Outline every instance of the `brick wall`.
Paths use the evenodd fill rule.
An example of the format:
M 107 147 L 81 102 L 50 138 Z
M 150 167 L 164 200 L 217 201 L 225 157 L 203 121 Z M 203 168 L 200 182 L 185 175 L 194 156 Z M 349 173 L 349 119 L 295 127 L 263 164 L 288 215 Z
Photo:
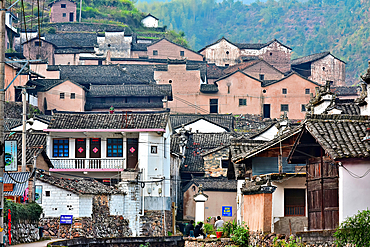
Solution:
M 70 13 L 74 14 L 73 15 L 73 22 L 77 21 L 76 20 L 76 3 L 66 0 L 60 0 L 62 1 L 57 1 L 53 3 L 50 12 L 50 22 L 70 22 Z M 65 8 L 61 8 L 61 7 L 63 3 L 66 7 Z M 62 15 L 65 14 L 64 16 Z

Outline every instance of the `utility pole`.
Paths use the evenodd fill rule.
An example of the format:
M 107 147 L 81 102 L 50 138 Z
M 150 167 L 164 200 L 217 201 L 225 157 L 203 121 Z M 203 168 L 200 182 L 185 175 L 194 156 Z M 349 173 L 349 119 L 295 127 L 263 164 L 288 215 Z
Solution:
M 26 87 L 22 87 L 22 102 L 23 106 L 22 117 L 22 128 L 23 126 L 22 133 L 22 167 L 21 171 L 24 172 L 26 172 L 26 111 L 27 113 L 26 104 Z
M 3 214 L 4 214 L 3 210 L 4 206 L 4 193 L 3 180 L 5 164 L 4 155 L 4 116 L 5 92 L 4 88 L 5 84 L 5 21 L 6 11 L 5 6 L 6 0 L 1 0 L 0 13 L 0 227 L 3 229 L 0 233 L 0 246 L 4 246 L 4 237 L 3 239 L 4 233 Z
M 79 22 L 81 22 L 82 12 L 82 0 L 80 0 L 80 9 L 79 18 Z

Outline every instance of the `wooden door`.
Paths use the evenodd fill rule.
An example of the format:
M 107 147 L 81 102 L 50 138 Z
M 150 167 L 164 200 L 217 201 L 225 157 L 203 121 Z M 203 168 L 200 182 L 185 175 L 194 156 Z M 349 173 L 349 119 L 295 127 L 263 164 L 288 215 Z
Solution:
M 321 158 L 311 158 L 307 167 L 307 172 L 306 176 L 307 180 L 308 204 L 308 214 L 309 230 L 336 229 L 339 223 L 339 210 L 338 187 L 338 179 L 339 175 L 337 166 L 333 161 L 326 157 Z
M 127 147 L 126 145 L 127 153 L 127 169 L 135 169 L 137 168 L 138 158 L 138 138 L 127 138 Z
M 90 155 L 89 168 L 92 169 L 100 169 L 101 167 L 101 159 L 100 161 L 101 155 L 101 139 L 99 138 L 91 138 L 90 141 Z
M 78 169 L 84 169 L 85 167 L 84 162 L 85 164 L 86 152 L 86 139 L 84 138 L 79 138 L 75 139 L 75 159 L 76 157 L 75 164 L 75 168 Z

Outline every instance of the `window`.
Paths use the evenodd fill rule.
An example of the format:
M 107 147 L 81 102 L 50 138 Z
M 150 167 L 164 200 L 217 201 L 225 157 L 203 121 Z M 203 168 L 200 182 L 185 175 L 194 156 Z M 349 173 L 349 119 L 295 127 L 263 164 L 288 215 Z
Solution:
M 63 12 L 62 17 L 66 17 L 66 13 L 64 13 Z
M 158 55 L 158 51 L 157 50 L 153 50 L 153 55 Z
M 284 192 L 284 215 L 287 216 L 305 216 L 305 190 L 303 189 L 285 189 Z
M 322 67 L 322 70 L 325 71 L 325 67 Z
M 65 99 L 65 93 L 60 93 L 60 99 Z
M 120 138 L 107 138 L 107 157 L 123 157 L 123 140 Z
M 75 99 L 75 93 L 71 93 L 70 95 L 70 99 Z
M 102 60 L 98 60 L 98 65 L 102 65 L 103 63 L 103 61 Z
M 268 55 L 272 56 L 272 53 L 271 53 Z
M 157 146 L 153 146 L 152 144 L 151 149 L 151 154 L 157 154 Z
M 69 155 L 69 140 L 67 139 L 53 139 L 53 157 L 68 157 Z
M 66 4 L 61 4 L 61 8 L 66 8 Z
M 285 88 L 282 89 L 282 94 L 287 94 L 287 89 Z
M 46 197 L 50 197 L 50 191 L 45 191 L 45 195 Z
M 184 51 L 180 51 L 180 56 L 184 56 Z
M 172 80 L 169 80 L 169 83 L 172 83 Z
M 229 67 L 229 64 L 225 64 L 225 67 Z
M 42 42 L 38 41 L 35 41 L 35 46 L 42 46 Z
M 264 80 L 264 74 L 260 74 L 259 77 L 260 80 Z
M 281 104 L 281 111 L 286 112 L 290 111 L 289 110 L 289 105 L 287 104 Z
M 310 94 L 310 89 L 305 89 L 305 94 Z
M 229 51 L 226 51 L 227 56 L 229 53 Z
M 221 160 L 221 168 L 226 169 L 228 168 L 228 164 L 229 164 L 228 160 Z
M 301 110 L 302 112 L 306 112 L 306 108 L 304 104 L 301 105 Z
M 247 99 L 239 99 L 239 106 L 246 106 L 247 104 Z
M 210 99 L 210 113 L 218 113 L 218 99 Z
M 261 92 L 266 93 L 267 91 L 265 89 Z
M 326 81 L 329 82 L 330 85 L 333 85 L 335 83 L 332 81 Z

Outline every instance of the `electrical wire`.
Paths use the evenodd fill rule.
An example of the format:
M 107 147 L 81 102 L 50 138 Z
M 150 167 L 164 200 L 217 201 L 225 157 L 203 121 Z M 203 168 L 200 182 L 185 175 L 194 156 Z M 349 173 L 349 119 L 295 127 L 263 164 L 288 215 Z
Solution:
M 353 172 L 349 170 L 344 166 L 341 164 L 339 166 L 344 168 L 348 173 L 348 174 L 354 178 L 359 179 L 361 179 L 365 177 L 370 173 L 370 169 L 367 170 L 362 176 L 358 175 Z

